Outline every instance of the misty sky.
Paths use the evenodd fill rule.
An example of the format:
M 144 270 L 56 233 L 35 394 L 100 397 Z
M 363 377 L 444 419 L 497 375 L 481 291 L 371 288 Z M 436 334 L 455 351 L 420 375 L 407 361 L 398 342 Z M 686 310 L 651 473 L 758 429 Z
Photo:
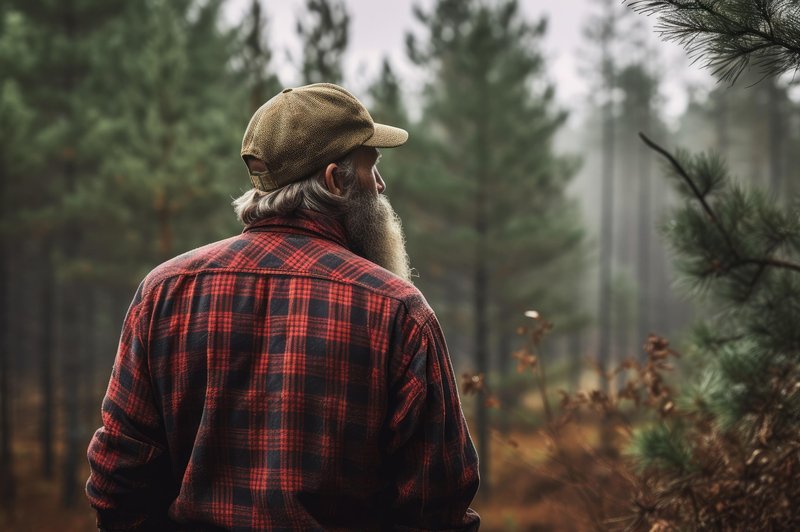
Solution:
M 405 55 L 405 35 L 410 30 L 420 30 L 412 14 L 412 5 L 431 6 L 434 0 L 345 0 L 351 15 L 351 40 L 345 64 L 345 85 L 358 95 L 363 95 L 366 87 L 375 77 L 382 58 L 387 55 L 404 82 L 404 88 L 412 95 L 421 83 L 420 73 L 410 64 Z M 580 71 L 582 58 L 590 55 L 582 30 L 591 14 L 597 11 L 597 0 L 519 0 L 523 11 L 531 21 L 545 15 L 550 23 L 544 45 L 548 76 L 556 84 L 559 103 L 571 109 L 579 108 L 586 100 L 588 89 Z M 648 32 L 658 53 L 652 57 L 653 64 L 664 76 L 665 82 L 663 92 L 667 114 L 673 116 L 681 111 L 685 102 L 684 86 L 688 80 L 707 86 L 713 82 L 699 67 L 690 65 L 681 49 L 676 46 L 659 42 L 652 32 Z M 298 57 L 298 46 L 295 24 L 298 14 L 303 13 L 304 0 L 283 0 L 277 3 L 266 0 L 262 3 L 269 18 L 270 43 L 277 52 L 276 63 L 283 85 L 298 85 L 299 80 L 295 79 L 295 70 L 283 49 Z M 232 0 L 227 10 L 230 21 L 239 20 L 250 4 L 250 0 Z M 653 22 L 640 15 L 634 16 L 648 24 Z M 624 12 L 627 8 L 620 4 L 619 9 Z

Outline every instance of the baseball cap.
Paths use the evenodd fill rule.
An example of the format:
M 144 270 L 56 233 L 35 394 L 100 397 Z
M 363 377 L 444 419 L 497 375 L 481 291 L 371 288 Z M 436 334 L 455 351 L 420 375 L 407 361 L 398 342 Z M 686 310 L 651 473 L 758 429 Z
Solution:
M 403 145 L 409 137 L 407 131 L 396 127 L 375 123 L 362 103 L 342 87 L 328 83 L 319 83 L 295 88 L 286 88 L 259 108 L 252 117 L 244 134 L 241 152 L 241 157 L 253 156 L 264 162 L 266 170 L 262 172 L 250 172 L 250 179 L 256 189 L 269 192 L 306 177 L 329 163 L 339 160 L 353 150 L 361 146 L 388 148 Z

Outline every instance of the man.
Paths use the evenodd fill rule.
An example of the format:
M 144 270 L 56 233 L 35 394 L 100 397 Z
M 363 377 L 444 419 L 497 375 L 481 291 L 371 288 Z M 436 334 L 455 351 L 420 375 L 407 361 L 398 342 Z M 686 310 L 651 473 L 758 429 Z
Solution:
M 254 188 L 234 201 L 235 212 L 246 225 L 241 235 L 188 252 L 157 267 L 140 285 L 127 315 L 103 409 L 103 425 L 94 436 L 87 451 L 92 470 L 86 490 L 101 529 L 116 530 L 476 530 L 480 518 L 468 507 L 478 487 L 477 457 L 464 420 L 444 339 L 432 310 L 409 281 L 409 268 L 399 221 L 382 193 L 387 188 L 377 169 L 378 149 L 399 146 L 408 139 L 405 130 L 374 123 L 361 102 L 337 85 L 317 84 L 282 91 L 254 113 L 245 133 L 241 152 Z

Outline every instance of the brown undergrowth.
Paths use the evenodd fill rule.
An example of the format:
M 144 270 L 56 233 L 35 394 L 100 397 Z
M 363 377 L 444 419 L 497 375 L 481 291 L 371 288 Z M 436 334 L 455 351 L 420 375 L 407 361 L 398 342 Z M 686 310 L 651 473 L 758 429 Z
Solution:
M 651 335 L 644 346 L 645 361 L 627 360 L 604 377 L 610 382 L 621 381 L 620 389 L 609 395 L 598 389 L 573 393 L 559 390 L 560 402 L 552 401 L 544 365 L 539 362 L 538 347 L 552 325 L 533 313 L 534 325 L 520 331 L 527 336 L 527 346 L 514 354 L 520 372 L 530 372 L 544 412 L 544 423 L 536 438 L 519 441 L 513 436 L 500 438 L 519 458 L 510 478 L 501 471 L 497 484 L 503 486 L 502 507 L 486 506 L 492 512 L 508 511 L 509 530 L 646 530 L 657 532 L 692 530 L 761 531 L 800 530 L 800 428 L 794 424 L 782 424 L 776 410 L 790 395 L 800 393 L 800 381 L 791 370 L 775 375 L 771 384 L 775 403 L 764 402 L 759 409 L 762 414 L 748 424 L 752 430 L 723 429 L 700 407 L 680 400 L 665 378 L 673 368 L 670 360 L 678 355 L 665 339 Z M 504 408 L 481 374 L 463 374 L 462 386 L 465 394 L 476 396 L 491 408 Z M 539 508 L 532 517 L 530 510 L 543 498 L 549 501 L 550 514 Z M 536 460 L 529 460 L 531 444 L 546 451 Z M 490 529 L 504 529 L 494 516 Z M 520 505 L 509 504 L 516 492 Z

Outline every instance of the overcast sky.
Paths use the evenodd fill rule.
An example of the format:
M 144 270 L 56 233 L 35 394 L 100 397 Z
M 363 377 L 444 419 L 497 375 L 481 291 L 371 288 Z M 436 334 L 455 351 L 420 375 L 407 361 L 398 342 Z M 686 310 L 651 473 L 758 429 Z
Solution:
M 360 96 L 366 87 L 376 76 L 383 56 L 389 56 L 393 66 L 404 81 L 405 89 L 413 94 L 420 84 L 419 74 L 405 56 L 405 35 L 410 30 L 419 29 L 412 15 L 412 5 L 431 6 L 435 0 L 345 0 L 351 16 L 351 39 L 345 66 L 345 86 Z M 533 21 L 544 15 L 548 18 L 548 31 L 544 43 L 548 76 L 556 84 L 558 99 L 566 108 L 577 109 L 586 99 L 588 90 L 579 70 L 581 63 L 580 56 L 587 56 L 587 45 L 582 35 L 588 17 L 597 10 L 597 2 L 593 0 L 519 0 L 524 15 Z M 298 84 L 295 72 L 282 49 L 287 49 L 297 57 L 298 47 L 295 26 L 298 15 L 303 13 L 304 0 L 288 0 L 274 1 L 264 0 L 262 4 L 269 18 L 270 43 L 277 52 L 276 63 L 283 84 L 289 86 Z M 652 35 L 659 56 L 652 59 L 666 79 L 663 90 L 667 115 L 676 116 L 685 104 L 684 87 L 687 81 L 707 85 L 711 83 L 710 78 L 696 66 L 689 65 L 682 50 L 673 45 L 661 43 Z M 231 0 L 228 6 L 228 16 L 231 21 L 239 20 L 250 4 L 250 0 Z M 646 17 L 635 15 L 650 24 Z M 627 10 L 620 2 L 619 10 Z

